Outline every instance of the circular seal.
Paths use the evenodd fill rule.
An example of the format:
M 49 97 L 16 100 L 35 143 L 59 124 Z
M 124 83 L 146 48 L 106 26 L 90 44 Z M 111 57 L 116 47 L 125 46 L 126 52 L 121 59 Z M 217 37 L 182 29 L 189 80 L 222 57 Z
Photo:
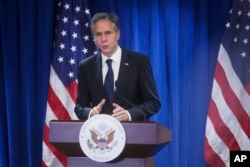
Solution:
M 126 142 L 126 136 L 125 131 L 122 125 L 118 120 L 113 117 L 109 115 L 104 114 L 100 114 L 92 117 L 87 120 L 82 126 L 80 130 L 79 136 L 79 140 L 80 146 L 85 155 L 89 158 L 95 161 L 100 162 L 108 162 L 113 160 L 119 156 L 123 150 L 125 146 Z

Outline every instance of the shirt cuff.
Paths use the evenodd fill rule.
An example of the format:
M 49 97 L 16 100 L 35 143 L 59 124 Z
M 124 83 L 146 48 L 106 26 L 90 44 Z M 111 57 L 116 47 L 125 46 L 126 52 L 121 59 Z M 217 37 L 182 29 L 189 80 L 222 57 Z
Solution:
M 130 121 L 132 121 L 130 113 L 126 110 L 125 110 L 127 113 L 129 120 Z
M 91 109 L 88 116 L 88 120 L 91 116 L 92 111 L 93 113 L 93 109 Z

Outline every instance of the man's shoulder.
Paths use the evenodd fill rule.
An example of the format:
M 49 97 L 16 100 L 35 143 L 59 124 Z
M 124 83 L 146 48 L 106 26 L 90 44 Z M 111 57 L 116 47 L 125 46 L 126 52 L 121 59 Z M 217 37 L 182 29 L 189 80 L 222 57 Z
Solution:
M 122 54 L 126 55 L 129 59 L 144 59 L 148 57 L 147 55 L 141 52 L 133 50 L 126 49 L 122 48 Z
M 88 57 L 82 60 L 81 60 L 79 64 L 82 65 L 92 64 L 93 63 L 97 61 L 97 59 L 98 55 L 96 54 L 93 55 Z

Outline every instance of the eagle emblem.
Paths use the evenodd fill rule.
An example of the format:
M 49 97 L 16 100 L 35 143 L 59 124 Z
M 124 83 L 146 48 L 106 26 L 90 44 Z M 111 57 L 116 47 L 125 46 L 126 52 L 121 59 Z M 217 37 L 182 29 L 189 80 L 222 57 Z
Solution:
M 113 160 L 119 156 L 122 152 L 124 149 L 126 142 L 126 135 L 125 130 L 122 124 L 115 118 L 109 115 L 104 114 L 100 114 L 90 118 L 85 122 L 83 124 L 80 130 L 79 135 L 79 143 L 82 150 L 85 155 L 92 160 L 98 162 L 108 162 Z
M 89 138 L 87 142 L 89 148 L 94 150 L 95 151 L 96 149 L 100 149 L 100 151 L 104 151 L 106 150 L 110 151 L 111 149 L 117 145 L 117 141 L 115 141 L 113 142 L 115 132 L 112 128 L 108 130 L 104 133 L 103 134 L 98 131 L 94 128 L 90 129 L 91 136 L 91 140 Z M 90 141 L 92 140 L 92 142 Z

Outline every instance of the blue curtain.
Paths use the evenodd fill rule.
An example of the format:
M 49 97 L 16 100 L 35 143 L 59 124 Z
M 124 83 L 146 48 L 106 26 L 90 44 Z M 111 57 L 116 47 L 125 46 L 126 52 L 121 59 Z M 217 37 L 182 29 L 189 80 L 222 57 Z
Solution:
M 203 147 L 207 112 L 209 103 L 213 77 L 220 41 L 222 37 L 229 10 L 231 6 L 231 1 L 225 0 L 122 0 L 89 0 L 88 3 L 92 14 L 103 11 L 114 12 L 120 17 L 121 35 L 120 44 L 126 48 L 145 53 L 150 57 L 162 104 L 161 110 L 151 119 L 158 122 L 172 131 L 174 139 L 156 156 L 157 167 L 206 167 L 203 155 Z M 42 155 L 42 139 L 45 114 L 48 82 L 53 38 L 56 0 L 7 0 L 0 0 L 0 100 L 0 167 L 29 167 L 40 166 Z
M 54 17 L 55 3 L 51 0 L 43 0 L 39 1 L 29 0 L 7 0 L 0 0 L 0 39 L 1 43 L 0 50 L 0 75 L 1 79 L 0 84 L 1 89 L 0 98 L 0 121 L 0 167 L 33 167 L 41 165 L 42 151 L 43 127 L 44 123 L 48 85 L 49 69 L 52 47 L 52 41 L 54 29 Z

